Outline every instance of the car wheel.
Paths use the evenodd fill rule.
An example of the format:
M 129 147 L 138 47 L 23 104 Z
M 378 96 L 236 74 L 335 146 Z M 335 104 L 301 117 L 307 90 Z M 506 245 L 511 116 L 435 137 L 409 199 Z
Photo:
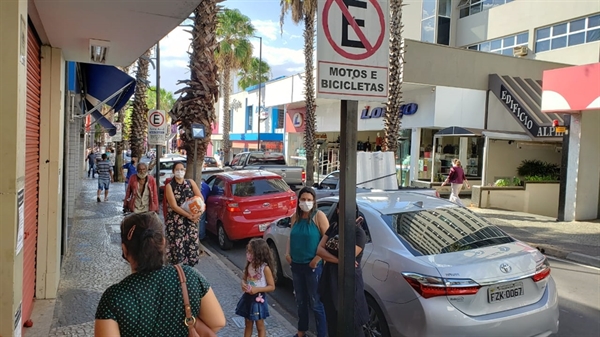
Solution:
M 233 244 L 233 243 L 228 237 L 222 224 L 220 223 L 219 222 L 217 232 L 219 247 L 223 250 L 228 250 L 232 248 Z
M 283 274 L 282 270 L 281 261 L 278 254 L 278 251 L 275 245 L 271 240 L 268 244 L 271 251 L 271 253 L 275 262 L 276 272 L 275 277 L 276 275 L 276 284 L 281 284 L 282 281 L 284 277 Z
M 369 316 L 369 322 L 363 326 L 364 333 L 366 337 L 390 337 L 389 327 L 382 311 L 377 303 L 371 296 L 367 295 L 366 297 L 368 306 Z

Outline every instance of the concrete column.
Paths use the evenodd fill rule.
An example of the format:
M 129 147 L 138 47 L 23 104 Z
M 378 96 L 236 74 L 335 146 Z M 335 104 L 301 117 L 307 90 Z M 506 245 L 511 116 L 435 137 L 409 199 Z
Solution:
M 39 220 L 36 274 L 36 298 L 40 299 L 56 297 L 60 275 L 61 238 L 62 232 L 62 197 L 64 138 L 64 113 L 65 63 L 60 49 L 45 46 L 41 48 L 42 59 L 41 68 L 42 76 L 40 118 L 40 174 L 39 197 Z
M 571 123 L 569 131 L 568 167 L 566 184 L 565 221 L 579 220 L 579 221 L 596 219 L 598 215 L 599 191 L 600 177 L 598 173 L 598 167 L 600 167 L 600 135 L 598 131 L 600 128 L 600 111 L 586 111 L 579 114 L 573 114 L 571 117 Z
M 470 149 L 470 138 L 466 137 L 462 137 L 460 138 L 459 139 L 459 157 L 458 157 L 462 164 L 462 165 L 465 169 L 465 173 L 466 173 L 466 169 L 468 165 L 468 160 Z
M 421 137 L 421 128 L 413 128 L 412 130 L 410 156 L 411 154 L 410 169 L 410 179 L 409 186 L 411 186 L 413 181 L 418 180 L 419 166 L 420 149 Z
M 481 180 L 482 178 L 481 186 L 487 186 L 487 168 L 488 164 L 489 150 L 490 144 L 489 137 L 485 136 L 484 145 L 483 156 L 482 165 L 482 169 Z
M 27 1 L 0 1 L 0 8 L 0 145 L 0 158 L 2 158 L 2 179 L 0 179 L 0 212 L 1 216 L 0 229 L 0 336 L 13 336 L 17 328 L 20 336 L 22 323 L 18 318 L 15 325 L 15 315 L 20 309 L 22 298 L 23 264 L 23 250 L 16 254 L 18 214 L 17 195 L 18 191 L 24 188 L 25 152 L 26 73 L 27 53 Z

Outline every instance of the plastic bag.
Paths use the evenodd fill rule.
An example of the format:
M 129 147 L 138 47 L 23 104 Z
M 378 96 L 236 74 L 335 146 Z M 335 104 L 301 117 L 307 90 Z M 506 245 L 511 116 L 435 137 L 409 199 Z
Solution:
M 199 196 L 194 196 L 186 201 L 182 204 L 181 208 L 190 213 L 194 215 L 202 214 L 205 210 L 205 204 L 203 198 Z

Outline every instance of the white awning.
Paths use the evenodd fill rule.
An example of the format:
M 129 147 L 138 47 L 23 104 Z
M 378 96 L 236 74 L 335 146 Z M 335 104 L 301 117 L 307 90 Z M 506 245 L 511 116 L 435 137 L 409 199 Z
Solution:
M 518 133 L 500 132 L 488 131 L 484 131 L 483 130 L 482 135 L 491 139 L 503 140 L 524 141 L 532 141 L 532 138 L 527 135 L 528 134 L 522 133 Z

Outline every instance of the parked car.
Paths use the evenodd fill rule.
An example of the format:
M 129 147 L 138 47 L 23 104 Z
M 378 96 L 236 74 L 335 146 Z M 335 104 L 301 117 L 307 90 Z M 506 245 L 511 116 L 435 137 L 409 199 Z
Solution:
M 207 207 L 207 231 L 217 234 L 219 245 L 222 249 L 226 250 L 231 248 L 234 240 L 255 237 L 261 237 L 272 221 L 279 218 L 291 216 L 295 211 L 297 198 L 295 194 L 279 175 L 267 171 L 257 170 L 250 171 L 243 170 L 239 171 L 228 171 L 214 175 L 207 180 L 211 191 L 206 203 Z
M 363 224 L 368 240 L 363 252 L 362 266 L 367 300 L 371 317 L 365 328 L 367 336 L 546 336 L 558 332 L 559 316 L 556 284 L 550 275 L 550 263 L 539 251 L 511 237 L 473 212 L 442 199 L 408 191 L 365 192 L 357 195 L 359 211 L 365 220 Z M 271 224 L 264 235 L 276 258 L 278 277 L 292 278 L 291 270 L 285 259 L 286 245 L 290 230 L 290 217 L 285 217 Z M 318 208 L 331 218 L 338 202 L 338 197 L 328 197 L 317 201 Z
M 252 152 L 243 152 L 236 155 L 228 166 L 235 170 L 265 170 L 280 175 L 289 186 L 293 189 L 304 186 L 306 179 L 306 174 L 304 168 L 300 166 L 287 166 L 284 155 L 281 153 L 254 151 Z
M 219 166 L 218 162 L 217 161 L 214 157 L 205 156 L 204 159 L 204 168 L 212 167 L 214 168 L 218 168 Z
M 334 171 L 328 175 L 319 183 L 314 183 L 316 198 L 317 200 L 325 197 L 334 196 L 339 196 L 340 186 L 340 171 Z M 402 186 L 396 188 L 399 190 L 412 191 L 429 195 L 434 196 L 439 198 L 440 196 L 438 191 L 434 189 L 418 187 L 406 187 Z M 376 191 L 383 191 L 381 190 L 356 187 L 356 194 L 360 193 Z

